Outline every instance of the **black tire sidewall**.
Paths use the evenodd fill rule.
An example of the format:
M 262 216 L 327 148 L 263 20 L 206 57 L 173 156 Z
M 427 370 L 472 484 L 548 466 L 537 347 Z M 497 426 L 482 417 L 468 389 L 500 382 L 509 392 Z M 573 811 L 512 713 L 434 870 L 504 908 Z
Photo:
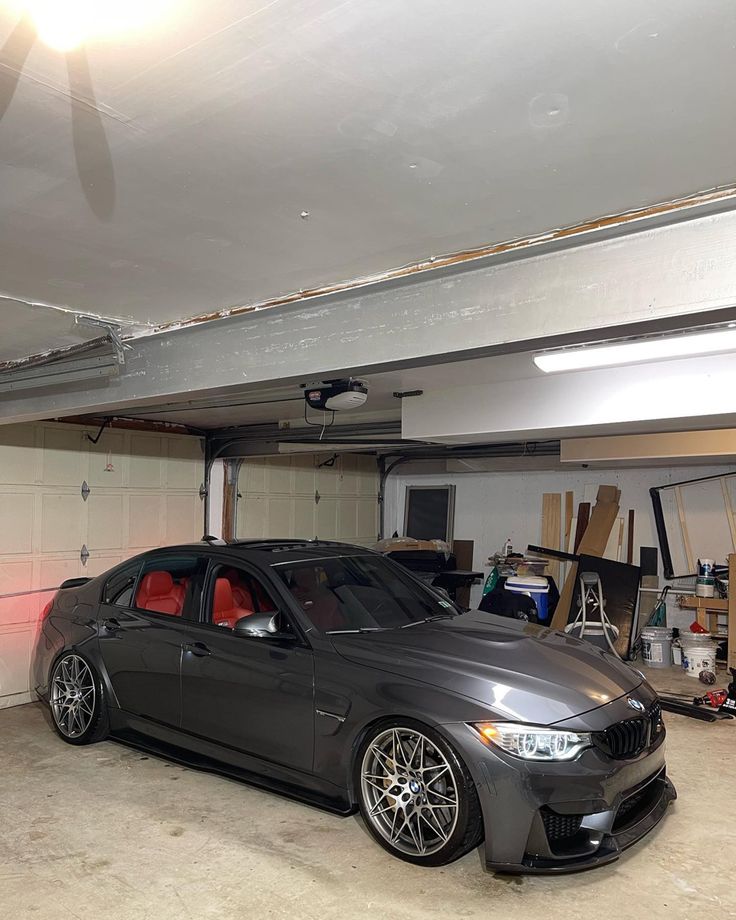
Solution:
M 353 782 L 361 816 L 366 827 L 373 838 L 393 856 L 416 865 L 431 867 L 444 865 L 459 858 L 480 841 L 475 839 L 469 846 L 467 842 L 471 823 L 479 819 L 479 806 L 476 791 L 466 767 L 452 746 L 439 732 L 425 724 L 412 719 L 395 719 L 384 720 L 370 729 L 359 746 L 355 762 Z M 391 728 L 404 728 L 421 732 L 440 750 L 450 766 L 458 794 L 459 805 L 457 822 L 449 839 L 440 849 L 426 856 L 408 854 L 395 848 L 374 826 L 368 816 L 362 793 L 361 774 L 363 759 L 367 749 L 376 736 Z
M 50 670 L 49 691 L 49 706 L 51 713 L 51 719 L 56 732 L 62 740 L 71 745 L 80 746 L 94 743 L 105 738 L 108 733 L 107 708 L 104 696 L 104 687 L 95 666 L 86 656 L 75 649 L 67 649 L 56 658 Z M 82 659 L 90 670 L 95 684 L 95 701 L 93 709 L 93 715 L 85 731 L 80 735 L 72 738 L 64 734 L 59 727 L 54 714 L 51 696 L 54 676 L 63 659 L 70 656 L 74 656 Z

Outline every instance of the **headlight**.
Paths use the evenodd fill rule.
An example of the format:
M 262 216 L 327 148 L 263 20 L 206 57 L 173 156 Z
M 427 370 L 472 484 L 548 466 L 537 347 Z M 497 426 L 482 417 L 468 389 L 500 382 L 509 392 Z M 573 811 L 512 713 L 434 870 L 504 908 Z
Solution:
M 591 734 L 556 730 L 514 723 L 476 723 L 472 726 L 484 740 L 500 748 L 505 752 L 526 760 L 541 761 L 568 761 L 573 759 L 583 750 L 591 745 Z

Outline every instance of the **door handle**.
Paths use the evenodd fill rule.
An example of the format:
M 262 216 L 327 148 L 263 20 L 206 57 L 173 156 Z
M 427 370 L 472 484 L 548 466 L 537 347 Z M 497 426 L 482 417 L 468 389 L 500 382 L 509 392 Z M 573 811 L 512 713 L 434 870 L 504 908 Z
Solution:
M 121 626 L 118 620 L 114 618 L 110 618 L 103 621 L 103 625 L 106 630 L 110 632 L 115 632 L 121 628 Z
M 184 650 L 198 657 L 206 657 L 212 654 L 211 650 L 202 642 L 192 642 L 184 644 Z

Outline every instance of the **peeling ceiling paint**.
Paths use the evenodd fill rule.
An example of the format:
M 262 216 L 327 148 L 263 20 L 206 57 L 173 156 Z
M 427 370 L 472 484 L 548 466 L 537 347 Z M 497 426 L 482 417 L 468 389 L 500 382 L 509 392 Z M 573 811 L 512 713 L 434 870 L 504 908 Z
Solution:
M 582 8 L 578 0 L 527 0 L 502 12 L 485 0 L 467 0 L 461 13 L 443 0 L 424 0 L 420 17 L 413 6 L 382 2 L 217 0 L 208 4 L 185 4 L 178 20 L 136 42 L 100 42 L 67 59 L 43 46 L 6 11 L 0 12 L 0 110 L 3 151 L 0 167 L 0 286 L 10 300 L 0 300 L 3 325 L 0 359 L 76 344 L 80 336 L 53 307 L 131 322 L 130 335 L 235 310 L 255 309 L 478 257 L 545 238 L 557 228 L 580 228 L 599 215 L 619 215 L 734 182 L 735 120 L 726 117 L 736 76 L 736 20 L 730 0 L 712 0 L 705 9 L 689 0 L 593 0 Z

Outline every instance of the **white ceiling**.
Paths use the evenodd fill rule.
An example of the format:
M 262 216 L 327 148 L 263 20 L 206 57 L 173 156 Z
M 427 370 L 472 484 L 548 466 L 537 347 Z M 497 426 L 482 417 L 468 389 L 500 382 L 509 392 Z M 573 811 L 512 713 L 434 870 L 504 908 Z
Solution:
M 736 11 L 731 0 L 589 0 L 527 0 L 502 8 L 485 0 L 396 4 L 387 0 L 214 0 L 207 4 L 181 1 L 179 14 L 143 39 L 91 44 L 87 57 L 58 55 L 26 33 L 0 4 L 0 97 L 2 160 L 0 164 L 0 299 L 3 322 L 1 359 L 66 343 L 72 325 L 58 315 L 29 329 L 24 302 L 39 302 L 144 323 L 160 323 L 366 275 L 434 255 L 532 234 L 733 182 L 736 121 L 731 117 L 736 68 Z

